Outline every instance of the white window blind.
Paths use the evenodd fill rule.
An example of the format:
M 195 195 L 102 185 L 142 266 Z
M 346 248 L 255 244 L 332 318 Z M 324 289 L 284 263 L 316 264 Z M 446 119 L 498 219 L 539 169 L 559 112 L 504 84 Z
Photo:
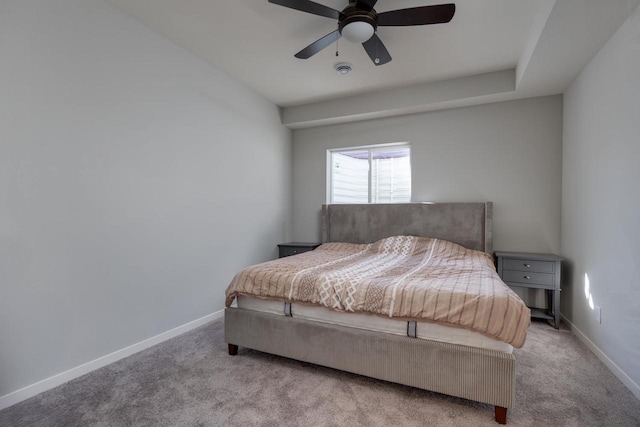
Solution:
M 374 147 L 350 150 L 332 150 L 329 157 L 331 162 L 329 183 L 330 203 L 398 203 L 409 202 L 411 198 L 410 146 L 406 145 L 394 145 L 392 146 Z

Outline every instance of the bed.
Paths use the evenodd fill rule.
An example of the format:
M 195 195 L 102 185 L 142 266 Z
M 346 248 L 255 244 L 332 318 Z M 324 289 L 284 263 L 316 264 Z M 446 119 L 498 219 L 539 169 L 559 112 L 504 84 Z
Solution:
M 384 380 L 494 405 L 496 422 L 506 424 L 507 409 L 513 407 L 515 394 L 515 360 L 511 351 L 524 343 L 530 315 L 526 306 L 497 276 L 492 263 L 487 267 L 488 254 L 492 254 L 492 202 L 480 203 L 419 203 L 364 205 L 324 205 L 322 209 L 322 245 L 312 253 L 306 253 L 250 267 L 239 273 L 227 290 L 227 307 L 225 311 L 225 339 L 229 346 L 229 354 L 236 355 L 240 346 Z M 470 276 L 455 289 L 464 288 L 471 297 L 455 293 L 441 297 L 449 285 L 440 285 L 436 298 L 448 298 L 450 312 L 442 312 L 412 303 L 421 287 L 413 287 L 408 283 L 420 283 L 417 277 L 423 270 L 414 266 L 429 264 L 428 276 L 439 283 L 449 283 L 449 263 L 463 259 Z M 369 285 L 361 290 L 345 289 L 344 271 L 354 276 L 367 276 Z M 477 326 L 476 313 L 491 313 L 484 329 Z M 485 290 L 475 292 L 476 281 L 496 295 L 494 301 L 485 297 Z M 330 266 L 331 273 L 309 274 L 319 266 Z M 310 291 L 305 287 L 312 281 L 326 287 Z M 497 317 L 506 319 L 501 325 L 493 321 Z M 397 287 L 407 289 L 396 295 Z M 410 270 L 399 268 L 406 263 Z M 425 291 L 424 299 L 432 299 Z M 410 302 L 404 294 L 413 296 Z

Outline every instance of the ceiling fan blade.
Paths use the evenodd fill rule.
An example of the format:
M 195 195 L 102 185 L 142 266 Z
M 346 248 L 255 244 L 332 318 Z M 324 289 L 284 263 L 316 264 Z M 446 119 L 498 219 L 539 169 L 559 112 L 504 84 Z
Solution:
M 372 37 L 368 40 L 362 44 L 365 50 L 369 56 L 376 66 L 382 65 L 387 63 L 391 61 L 391 57 L 384 44 L 379 38 L 375 32 Z
M 377 0 L 357 0 L 356 5 L 357 8 L 363 10 L 367 11 L 371 11 L 377 2 Z
M 442 4 L 440 5 L 434 5 L 403 9 L 380 13 L 378 15 L 378 26 L 403 26 L 424 25 L 450 22 L 455 13 L 455 4 Z
M 309 0 L 268 0 L 270 3 L 279 5 L 293 9 L 317 15 L 335 19 L 339 19 L 340 12 L 336 10 L 331 8 L 314 2 Z
M 295 54 L 295 57 L 301 59 L 307 59 L 316 54 L 337 40 L 341 37 L 339 30 L 335 30 L 334 32 L 330 33 L 318 40 L 314 42 L 302 50 Z

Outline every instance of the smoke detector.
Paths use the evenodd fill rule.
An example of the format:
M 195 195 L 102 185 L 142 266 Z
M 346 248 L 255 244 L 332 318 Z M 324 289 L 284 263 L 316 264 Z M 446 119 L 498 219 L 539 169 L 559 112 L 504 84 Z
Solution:
M 344 62 L 343 62 L 336 64 L 334 68 L 339 74 L 344 75 L 345 75 L 351 72 L 353 68 L 352 64 Z

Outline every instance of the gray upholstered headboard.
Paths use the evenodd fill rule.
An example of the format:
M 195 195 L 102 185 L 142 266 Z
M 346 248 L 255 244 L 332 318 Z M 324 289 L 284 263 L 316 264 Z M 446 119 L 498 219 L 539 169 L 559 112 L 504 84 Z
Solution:
M 322 205 L 322 242 L 370 243 L 386 237 L 397 235 L 410 235 L 422 237 L 431 237 L 451 241 L 471 249 L 492 253 L 492 201 L 482 203 L 415 203 L 393 204 L 346 204 Z

